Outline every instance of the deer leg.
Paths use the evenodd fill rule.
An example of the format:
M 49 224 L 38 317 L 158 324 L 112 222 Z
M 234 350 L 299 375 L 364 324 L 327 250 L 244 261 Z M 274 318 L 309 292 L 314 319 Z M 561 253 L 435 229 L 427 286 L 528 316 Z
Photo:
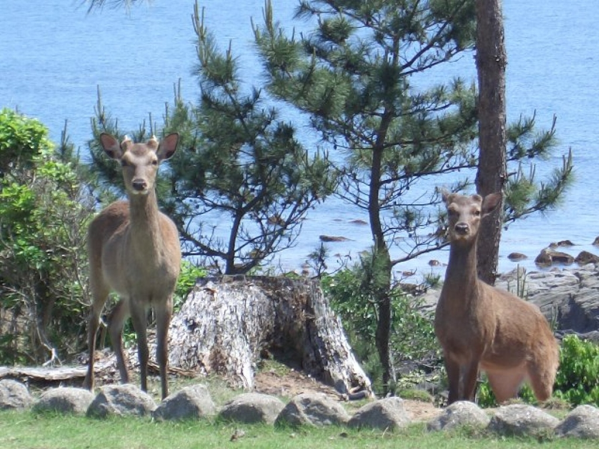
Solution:
M 162 392 L 162 399 L 166 398 L 168 395 L 168 331 L 172 315 L 172 297 L 169 297 L 164 307 L 157 307 L 155 311 L 157 323 L 157 337 L 156 358 L 159 366 Z
M 516 368 L 510 371 L 487 372 L 488 379 L 495 396 L 497 403 L 501 404 L 510 399 L 516 397 L 526 375 L 524 368 Z
M 555 381 L 556 371 L 556 363 L 552 359 L 543 361 L 531 363 L 528 370 L 528 376 L 530 380 L 531 386 L 538 401 L 543 402 L 547 400 L 551 397 L 553 390 L 553 385 Z
M 111 314 L 109 322 L 109 333 L 116 356 L 117 360 L 117 367 L 118 367 L 121 379 L 121 383 L 129 383 L 129 375 L 126 362 L 125 361 L 122 340 L 122 336 L 124 323 L 129 314 L 128 299 L 122 298 L 115 306 Z
M 147 379 L 149 355 L 147 340 L 147 323 L 146 310 L 141 301 L 133 299 L 130 305 L 133 324 L 137 336 L 138 354 L 138 358 L 140 367 L 141 389 L 147 393 Z
M 478 376 L 479 368 L 479 357 L 474 357 L 465 368 L 463 381 L 463 386 L 462 399 L 473 402 L 475 398 L 476 384 Z
M 88 349 L 89 353 L 88 368 L 83 386 L 92 392 L 94 388 L 94 372 L 95 354 L 97 334 L 100 322 L 101 313 L 108 298 L 108 291 L 103 292 L 98 292 L 93 294 L 93 300 L 88 322 Z
M 449 387 L 448 406 L 459 399 L 460 375 L 460 365 L 456 361 L 452 360 L 450 355 L 446 353 L 445 356 L 445 365 L 448 378 Z

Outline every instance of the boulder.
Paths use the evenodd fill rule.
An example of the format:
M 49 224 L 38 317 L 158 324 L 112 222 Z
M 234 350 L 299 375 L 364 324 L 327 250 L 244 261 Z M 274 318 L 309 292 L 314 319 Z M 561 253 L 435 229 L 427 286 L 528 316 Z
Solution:
M 63 414 L 85 414 L 93 400 L 94 396 L 89 390 L 80 388 L 68 387 L 62 387 L 58 388 L 52 388 L 45 391 L 40 397 L 39 401 L 34 405 L 33 410 L 36 412 L 51 412 Z
M 309 425 L 313 426 L 340 425 L 347 423 L 349 416 L 347 412 L 342 406 L 325 395 L 320 393 L 303 393 L 292 398 L 291 400 L 282 410 L 275 421 L 275 425 L 289 425 L 296 426 Z
M 383 430 L 391 430 L 391 431 L 405 427 L 410 423 L 411 417 L 404 407 L 403 400 L 397 397 L 388 397 L 368 404 L 360 408 L 348 422 L 349 426 L 355 428 L 373 428 Z
M 544 248 L 536 258 L 535 261 L 536 264 L 543 267 L 547 267 L 555 264 L 559 264 L 570 265 L 574 262 L 574 258 L 570 255 L 566 253 L 558 251 L 553 250 L 549 248 Z
M 198 419 L 212 416 L 216 414 L 216 407 L 206 386 L 204 385 L 193 385 L 185 388 L 165 398 L 153 413 L 153 417 L 158 420 L 175 420 Z
M 26 386 L 19 382 L 9 379 L 0 380 L 0 410 L 15 409 L 24 409 L 30 407 L 33 403 L 33 399 Z
M 479 427 L 484 428 L 489 424 L 490 420 L 489 416 L 479 406 L 472 402 L 466 401 L 459 401 L 449 405 L 439 416 L 428 422 L 427 429 L 430 431 L 452 430 L 461 427 Z
M 103 418 L 113 415 L 122 416 L 126 415 L 143 416 L 149 416 L 156 409 L 156 405 L 154 401 L 151 397 L 136 386 L 129 384 L 111 385 L 102 387 L 99 392 L 90 405 L 87 411 L 87 416 Z
M 564 437 L 571 437 L 583 439 L 599 439 L 599 409 L 590 405 L 580 405 L 570 412 L 560 424 L 554 429 L 557 436 Z
M 539 409 L 529 405 L 521 404 L 514 404 L 500 407 L 490 421 L 487 429 L 503 436 L 543 436 L 548 433 L 552 433 L 560 421 L 553 416 Z
M 510 261 L 518 261 L 525 260 L 529 257 L 524 254 L 516 252 L 512 252 L 507 256 Z
M 578 254 L 574 261 L 580 265 L 595 264 L 599 263 L 599 256 L 596 255 L 587 251 L 583 251 Z
M 274 396 L 257 393 L 246 393 L 238 396 L 225 404 L 219 414 L 220 417 L 226 420 L 251 424 L 256 423 L 273 424 L 282 410 L 284 409 L 285 405 L 281 400 Z

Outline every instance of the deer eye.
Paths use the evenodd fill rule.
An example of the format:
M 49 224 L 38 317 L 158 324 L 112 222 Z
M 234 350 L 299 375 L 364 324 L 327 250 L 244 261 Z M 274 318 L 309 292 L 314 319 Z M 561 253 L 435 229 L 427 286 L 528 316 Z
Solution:
M 474 216 L 479 217 L 481 215 L 481 211 L 477 209 L 478 210 L 476 210 L 473 212 Z
M 155 159 L 151 161 L 151 163 L 153 166 L 157 166 L 158 165 L 158 161 L 159 160 Z

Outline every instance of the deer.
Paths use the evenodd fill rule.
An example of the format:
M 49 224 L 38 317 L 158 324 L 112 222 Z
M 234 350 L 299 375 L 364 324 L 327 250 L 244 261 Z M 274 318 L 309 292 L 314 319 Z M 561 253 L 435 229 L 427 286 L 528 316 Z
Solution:
M 91 222 L 88 229 L 87 242 L 89 262 L 89 282 L 92 298 L 91 310 L 88 322 L 88 337 L 89 359 L 84 388 L 94 391 L 94 359 L 97 333 L 103 309 L 111 291 L 117 292 L 119 299 L 109 317 L 108 330 L 116 356 L 121 383 L 129 383 L 129 376 L 123 352 L 122 335 L 124 322 L 130 315 L 137 336 L 138 354 L 142 390 L 147 392 L 147 380 L 149 353 L 147 339 L 147 313 L 150 308 L 154 311 L 156 322 L 156 359 L 159 366 L 162 399 L 168 396 L 168 331 L 172 315 L 174 292 L 181 265 L 181 250 L 177 226 L 168 216 L 159 211 L 155 187 L 157 173 L 161 162 L 170 159 L 175 153 L 179 138 L 176 133 L 166 136 L 160 143 L 154 136 L 145 143 L 135 143 L 127 137 L 120 143 L 111 134 L 101 133 L 100 142 L 105 154 L 120 163 L 128 201 L 115 201 L 102 210 Z
M 436 309 L 434 324 L 435 333 L 442 348 L 449 386 L 448 405 L 459 400 L 474 401 L 479 370 L 485 372 L 496 399 L 499 404 L 517 396 L 521 386 L 525 381 L 529 382 L 538 401 L 542 403 L 551 397 L 559 359 L 559 347 L 547 320 L 537 307 L 506 291 L 494 287 L 478 279 L 477 268 L 477 242 L 481 220 L 495 210 L 502 202 L 502 193 L 492 193 L 483 197 L 479 195 L 465 195 L 443 191 L 442 196 L 447 209 L 450 252 L 443 286 Z

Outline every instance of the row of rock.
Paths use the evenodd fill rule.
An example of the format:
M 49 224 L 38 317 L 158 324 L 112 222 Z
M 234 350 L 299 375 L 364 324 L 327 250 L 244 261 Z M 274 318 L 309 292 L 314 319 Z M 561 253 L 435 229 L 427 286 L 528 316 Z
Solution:
M 386 431 L 404 428 L 412 422 L 409 412 L 405 409 L 403 400 L 397 397 L 381 399 L 366 404 L 350 416 L 342 405 L 325 395 L 318 393 L 304 393 L 293 397 L 287 405 L 276 397 L 257 393 L 242 394 L 229 401 L 218 411 L 205 385 L 196 385 L 184 388 L 168 397 L 158 407 L 152 398 L 133 385 L 103 386 L 95 397 L 89 391 L 77 388 L 58 388 L 46 390 L 36 402 L 24 385 L 14 380 L 1 380 L 0 385 L 0 409 L 19 409 L 31 408 L 38 412 L 71 413 L 85 414 L 91 417 L 106 417 L 112 415 L 152 416 L 155 420 L 186 420 L 208 418 L 218 416 L 222 419 L 242 423 L 263 423 L 279 425 L 304 426 L 346 425 L 353 428 L 372 428 Z M 456 402 L 426 424 L 429 431 L 446 431 L 465 426 L 483 428 L 500 435 L 545 437 L 550 436 L 599 439 L 599 409 L 588 405 L 579 406 L 561 420 L 540 409 L 528 405 L 516 404 L 499 407 L 491 417 L 474 403 L 466 402 Z

